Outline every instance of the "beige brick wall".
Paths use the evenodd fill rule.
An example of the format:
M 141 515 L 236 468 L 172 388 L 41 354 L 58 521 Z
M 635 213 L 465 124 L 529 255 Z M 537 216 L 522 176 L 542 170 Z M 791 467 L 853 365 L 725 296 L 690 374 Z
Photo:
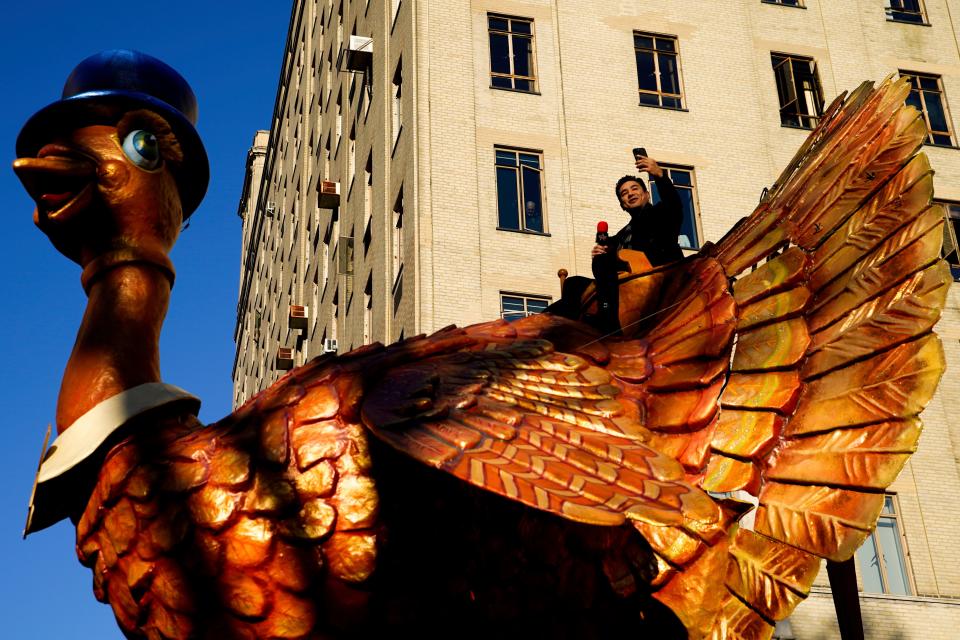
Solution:
M 960 17 L 960 2 L 925 0 L 930 26 L 888 23 L 881 0 L 808 0 L 803 10 L 745 0 L 402 0 L 395 22 L 392 0 L 299 0 L 294 7 L 262 183 L 243 197 L 260 199 L 244 213 L 244 257 L 253 256 L 238 318 L 237 403 L 276 379 L 275 356 L 278 346 L 295 346 L 297 365 L 320 352 L 323 338 L 337 337 L 342 351 L 363 342 L 365 282 L 373 280 L 371 339 L 380 341 L 498 317 L 501 291 L 558 296 L 557 269 L 587 274 L 595 222 L 604 218 L 616 229 L 626 221 L 610 188 L 619 176 L 632 172 L 631 147 L 644 145 L 659 161 L 695 167 L 702 241 L 714 241 L 751 210 L 807 135 L 805 131 L 781 127 L 770 53 L 781 52 L 815 57 L 825 98 L 903 69 L 941 75 L 949 105 L 960 108 L 960 49 L 953 20 Z M 897 492 L 917 598 L 863 596 L 869 638 L 940 638 L 957 628 L 960 563 L 954 523 L 960 522 L 960 423 L 951 409 L 960 392 L 954 370 L 960 370 L 960 294 L 955 286 L 940 326 L 950 369 L 924 416 L 927 427 L 918 451 L 892 489 Z M 543 153 L 546 236 L 497 230 L 494 145 L 537 150 Z M 488 11 L 527 18 L 534 23 L 538 93 L 529 94 L 491 89 L 486 19 Z M 675 111 L 639 106 L 632 36 L 635 30 L 677 36 L 686 109 Z M 359 76 L 334 70 L 340 48 L 337 21 L 344 37 L 354 33 L 375 38 L 370 111 L 359 110 Z M 830 597 L 815 593 L 794 615 L 794 629 L 801 640 L 837 637 Z M 960 150 L 926 147 L 935 169 L 937 197 L 960 200 Z M 404 207 L 402 296 L 394 297 L 392 208 L 402 185 Z M 394 149 L 391 112 L 392 78 L 400 58 L 403 62 L 403 131 Z M 369 154 L 373 165 L 371 242 L 365 256 L 361 242 L 365 228 L 363 168 Z M 341 206 L 335 211 L 316 206 L 316 184 L 323 177 L 341 183 Z M 352 278 L 337 274 L 337 240 L 352 233 L 355 249 Z M 289 329 L 285 316 L 290 303 L 308 305 L 312 320 L 306 333 Z M 352 190 L 348 178 L 348 135 L 353 125 L 357 133 L 357 175 Z M 343 110 L 342 141 L 336 146 L 336 96 Z M 264 315 L 262 338 L 249 338 L 256 314 Z M 276 217 L 263 216 L 265 202 L 275 202 Z M 330 236 L 325 262 L 322 238 Z

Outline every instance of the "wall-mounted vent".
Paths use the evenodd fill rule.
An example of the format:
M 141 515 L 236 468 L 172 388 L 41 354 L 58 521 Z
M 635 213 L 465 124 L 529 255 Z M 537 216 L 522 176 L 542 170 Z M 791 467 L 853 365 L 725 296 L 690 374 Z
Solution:
M 276 368 L 280 370 L 288 370 L 293 368 L 293 349 L 286 347 L 279 347 L 277 353 Z

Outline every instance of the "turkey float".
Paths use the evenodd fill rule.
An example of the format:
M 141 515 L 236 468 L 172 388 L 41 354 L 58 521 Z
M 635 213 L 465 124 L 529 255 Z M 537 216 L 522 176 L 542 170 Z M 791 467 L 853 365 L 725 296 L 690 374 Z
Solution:
M 401 632 L 415 637 L 766 638 L 808 593 L 822 560 L 847 561 L 875 526 L 888 488 L 918 444 L 919 414 L 935 390 L 945 365 L 940 340 L 932 333 L 952 278 L 940 257 L 943 212 L 931 204 L 933 171 L 921 149 L 927 131 L 902 79 L 867 84 L 836 100 L 757 209 L 720 240 L 690 258 L 621 279 L 622 336 L 603 336 L 588 324 L 548 314 L 458 328 L 312 360 L 212 426 L 196 420 L 197 399 L 160 380 L 158 339 L 175 274 L 167 254 L 207 188 L 208 160 L 195 128 L 196 101 L 184 78 L 159 60 L 131 51 L 110 51 L 85 59 L 67 80 L 63 98 L 34 114 L 19 135 L 14 169 L 37 205 L 33 219 L 58 250 L 80 265 L 88 305 L 65 372 L 57 409 L 57 437 L 40 465 L 28 533 L 69 517 L 76 523 L 78 557 L 93 573 L 94 594 L 111 606 L 126 637 L 278 639 L 369 637 Z

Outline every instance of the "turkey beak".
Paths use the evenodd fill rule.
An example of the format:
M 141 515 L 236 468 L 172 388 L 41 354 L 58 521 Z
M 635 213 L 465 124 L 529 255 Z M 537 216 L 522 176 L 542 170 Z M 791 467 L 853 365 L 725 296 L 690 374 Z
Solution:
M 93 197 L 97 167 L 92 160 L 60 145 L 49 145 L 40 150 L 36 158 L 17 158 L 13 164 L 13 169 L 29 194 L 37 204 L 37 218 L 60 221 L 67 220 L 90 205 Z

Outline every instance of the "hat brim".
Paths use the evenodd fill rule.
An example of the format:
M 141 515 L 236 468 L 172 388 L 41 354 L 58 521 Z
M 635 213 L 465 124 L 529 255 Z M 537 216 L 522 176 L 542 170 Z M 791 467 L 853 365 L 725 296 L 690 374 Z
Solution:
M 19 133 L 16 143 L 17 157 L 32 157 L 56 135 L 76 127 L 97 124 L 116 125 L 123 113 L 136 109 L 148 109 L 163 117 L 170 125 L 183 151 L 183 163 L 174 174 L 180 194 L 184 221 L 188 218 L 199 205 L 205 195 L 209 181 L 209 162 L 204 146 L 192 123 L 177 110 L 163 101 L 143 93 L 118 90 L 101 90 L 82 93 L 53 103 L 43 108 L 30 117 Z

